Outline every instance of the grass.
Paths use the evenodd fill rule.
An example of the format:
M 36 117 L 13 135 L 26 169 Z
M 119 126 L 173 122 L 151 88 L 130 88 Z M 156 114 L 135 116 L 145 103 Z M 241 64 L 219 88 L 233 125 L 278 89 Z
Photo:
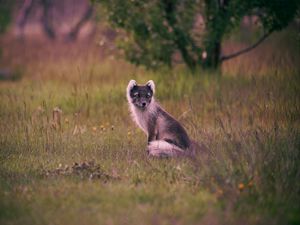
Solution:
M 121 60 L 103 57 L 100 64 L 95 57 L 95 50 L 83 58 L 75 56 L 83 50 L 80 46 L 63 56 L 57 55 L 57 51 L 63 46 L 43 46 L 40 51 L 33 51 L 32 43 L 21 47 L 17 44 L 10 46 L 10 52 L 4 46 L 2 66 L 8 64 L 23 72 L 23 79 L 14 82 L 2 81 L 0 85 L 0 224 L 300 224 L 300 182 L 300 128 L 299 124 L 300 90 L 300 78 L 297 66 L 278 63 L 277 58 L 284 62 L 296 56 L 285 53 L 281 58 L 272 46 L 264 45 L 262 50 L 224 64 L 222 77 L 199 70 L 200 76 L 194 76 L 181 67 L 171 71 L 165 70 L 150 72 L 129 65 Z M 209 149 L 210 155 L 200 155 L 196 160 L 182 159 L 149 159 L 145 153 L 146 136 L 131 122 L 125 96 L 126 83 L 133 78 L 141 83 L 153 78 L 157 85 L 157 98 L 166 109 L 183 123 L 191 137 Z M 98 165 L 101 176 L 90 180 L 91 171 L 82 169 L 77 172 L 64 173 L 62 168 L 71 168 L 75 162 L 81 164 L 91 161 Z M 255 54 L 261 60 L 268 49 L 267 61 L 257 61 L 251 68 L 251 60 Z M 59 120 L 53 116 L 55 106 L 63 110 Z M 26 54 L 16 54 L 18 48 L 24 48 Z M 277 57 L 270 57 L 275 52 Z

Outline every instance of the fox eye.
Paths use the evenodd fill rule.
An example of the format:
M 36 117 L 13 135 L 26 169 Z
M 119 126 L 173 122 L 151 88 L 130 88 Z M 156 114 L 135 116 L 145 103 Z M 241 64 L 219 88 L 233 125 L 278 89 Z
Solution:
M 135 97 L 139 97 L 139 93 L 137 92 L 132 95 Z
M 151 96 L 151 94 L 149 93 L 147 93 L 147 98 L 150 98 Z

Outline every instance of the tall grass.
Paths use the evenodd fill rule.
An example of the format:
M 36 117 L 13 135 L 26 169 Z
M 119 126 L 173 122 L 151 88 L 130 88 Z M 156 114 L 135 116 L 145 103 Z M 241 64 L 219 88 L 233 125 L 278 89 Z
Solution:
M 10 54 L 4 47 L 4 62 L 22 70 L 24 75 L 22 80 L 15 82 L 0 82 L 0 224 L 7 224 L 285 224 L 299 224 L 300 158 L 299 152 L 300 144 L 299 110 L 300 100 L 299 71 L 294 64 L 283 68 L 274 61 L 261 61 L 259 69 L 252 54 L 244 57 L 239 64 L 225 64 L 222 77 L 199 70 L 199 75 L 193 75 L 181 68 L 151 72 L 131 66 L 121 60 L 104 57 L 97 63 L 95 50 L 82 59 L 76 54 L 85 49 L 80 46 L 70 54 L 55 60 L 57 51 L 64 46 L 43 47 L 49 56 L 41 55 L 30 49 L 22 56 L 13 53 L 21 46 L 12 46 Z M 142 132 L 136 128 L 129 116 L 125 95 L 126 83 L 132 78 L 141 83 L 153 78 L 157 85 L 157 98 L 166 109 L 183 123 L 191 137 L 200 143 L 207 150 L 195 159 L 149 159 L 145 153 L 146 138 Z M 75 162 L 79 163 L 94 161 L 106 175 L 92 180 L 89 173 L 63 173 L 65 166 L 71 167 Z M 59 119 L 53 115 L 55 106 L 60 108 Z M 288 62 L 291 56 L 287 54 L 279 58 Z M 273 45 L 263 47 L 274 53 Z M 265 56 L 265 50 L 254 55 Z M 247 66 L 242 71 L 242 62 Z

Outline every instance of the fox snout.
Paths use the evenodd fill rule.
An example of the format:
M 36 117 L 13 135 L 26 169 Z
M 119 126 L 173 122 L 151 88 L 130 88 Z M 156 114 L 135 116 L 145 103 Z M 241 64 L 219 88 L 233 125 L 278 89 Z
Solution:
M 136 95 L 138 96 L 133 96 L 131 99 L 131 103 L 137 107 L 138 108 L 142 110 L 144 110 L 148 107 L 151 102 L 151 97 L 147 97 L 141 96 L 141 94 Z
M 139 107 L 143 109 L 145 109 L 149 104 L 149 103 L 145 101 L 142 101 L 137 104 L 138 106 Z

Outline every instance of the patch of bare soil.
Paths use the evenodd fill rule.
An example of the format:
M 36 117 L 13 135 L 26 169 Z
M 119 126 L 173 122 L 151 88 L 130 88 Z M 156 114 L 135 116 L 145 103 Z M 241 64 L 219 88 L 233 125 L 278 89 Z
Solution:
M 109 174 L 102 169 L 101 166 L 93 161 L 91 161 L 85 162 L 87 161 L 79 163 L 75 162 L 70 166 L 68 165 L 63 166 L 61 163 L 57 168 L 56 168 L 52 170 L 46 170 L 43 174 L 47 177 L 69 176 L 74 176 L 79 177 L 82 179 L 96 180 L 100 180 L 105 183 L 112 180 L 118 180 L 121 178 L 117 175 L 113 175 Z

